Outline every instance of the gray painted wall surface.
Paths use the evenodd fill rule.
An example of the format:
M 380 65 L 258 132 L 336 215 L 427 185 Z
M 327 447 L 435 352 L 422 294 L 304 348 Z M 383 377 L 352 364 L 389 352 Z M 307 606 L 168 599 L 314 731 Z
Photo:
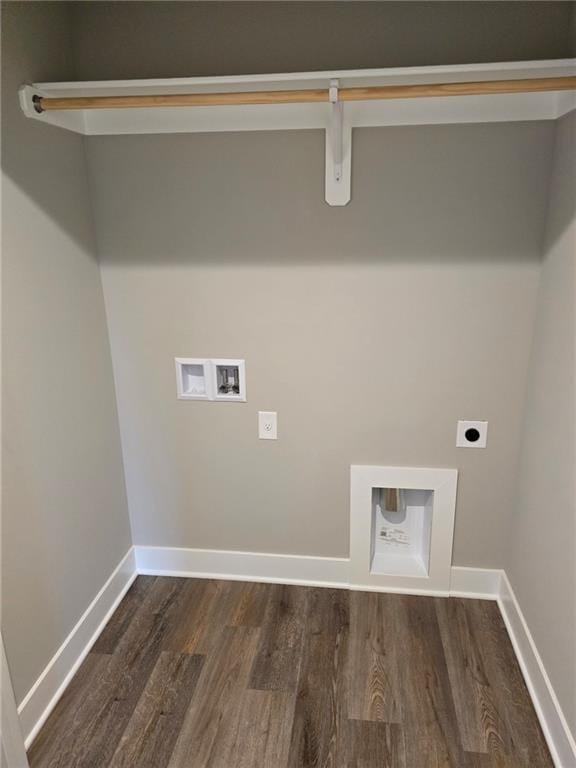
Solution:
M 130 534 L 111 364 L 100 277 L 97 265 L 82 138 L 23 118 L 17 102 L 17 88 L 24 81 L 68 78 L 71 72 L 69 56 L 71 33 L 67 8 L 49 3 L 10 3 L 2 11 L 3 124 L 2 143 L 3 359 L 2 631 L 17 698 L 20 702 L 130 546 Z
M 362 68 L 558 58 L 573 56 L 576 50 L 573 2 L 106 2 L 75 2 L 75 40 L 79 79 L 161 77 Z
M 575 403 L 576 381 L 576 323 L 575 310 L 576 288 L 576 112 L 559 121 L 547 231 L 533 347 L 529 372 L 523 439 L 516 504 L 511 523 L 509 543 L 505 566 L 567 719 L 576 738 L 576 490 L 575 479 L 576 457 L 576 416 Z
M 321 132 L 283 132 L 184 136 L 96 137 L 87 141 L 118 398 L 131 515 L 136 543 L 339 556 L 347 556 L 349 464 L 362 463 L 457 467 L 461 470 L 454 559 L 457 564 L 501 567 L 509 511 L 512 505 L 521 407 L 529 352 L 554 125 L 542 124 L 449 126 L 357 130 L 354 139 L 353 201 L 347 208 L 329 208 L 323 200 L 323 136 Z M 245 357 L 247 362 L 248 404 L 185 402 L 176 400 L 174 356 Z M 455 449 L 456 419 L 478 418 L 490 420 L 489 448 L 483 452 Z M 279 442 L 257 441 L 257 410 L 279 410 Z
M 528 573 L 522 554 L 533 540 L 530 500 L 518 511 L 520 536 L 505 560 L 505 534 L 514 500 L 520 426 L 537 287 L 553 125 L 514 125 L 381 129 L 356 131 L 352 205 L 330 210 L 323 202 L 323 136 L 318 132 L 92 139 L 89 150 L 132 518 L 137 543 L 336 555 L 348 554 L 348 464 L 355 462 L 456 466 L 461 470 L 454 562 L 465 565 L 500 566 L 506 563 L 573 723 L 574 711 L 562 648 L 568 634 L 561 628 L 541 640 L 566 604 L 543 606 L 548 574 Z M 546 58 L 573 55 L 574 3 L 314 3 L 229 4 L 155 3 L 9 3 L 3 19 L 4 310 L 4 472 L 3 631 L 20 700 L 128 547 L 130 541 L 110 360 L 81 138 L 24 120 L 17 109 L 16 88 L 23 80 L 162 76 Z M 182 354 L 245 356 L 250 400 L 246 405 L 177 402 L 172 357 Z M 491 420 L 487 451 L 456 451 L 455 420 L 462 417 Z M 525 500 L 539 498 L 531 487 L 530 457 L 543 424 L 531 389 L 521 484 Z M 557 323 L 543 289 L 532 371 L 547 372 L 545 329 Z M 261 444 L 256 438 L 256 410 L 279 409 L 280 441 Z M 544 286 L 555 281 L 556 269 L 545 268 Z M 565 542 L 570 528 L 563 521 L 557 534 Z M 74 46 L 76 71 L 67 55 Z M 566 575 L 564 553 L 557 572 Z

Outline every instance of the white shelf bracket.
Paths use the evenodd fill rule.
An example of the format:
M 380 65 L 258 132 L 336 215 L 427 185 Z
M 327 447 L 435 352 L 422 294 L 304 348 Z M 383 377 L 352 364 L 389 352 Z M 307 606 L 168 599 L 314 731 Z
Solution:
M 347 204 L 350 199 L 351 164 L 351 127 L 345 123 L 343 105 L 339 98 L 339 80 L 331 80 L 329 90 L 330 111 L 329 124 L 326 133 L 326 167 L 325 190 L 326 202 L 332 206 L 342 206 Z

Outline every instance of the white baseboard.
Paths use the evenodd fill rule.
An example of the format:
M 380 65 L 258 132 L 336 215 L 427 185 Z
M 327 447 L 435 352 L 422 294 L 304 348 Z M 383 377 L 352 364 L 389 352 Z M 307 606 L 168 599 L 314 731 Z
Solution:
M 77 670 L 137 575 L 134 547 L 131 547 L 96 596 L 23 700 L 18 709 L 22 731 L 24 735 L 26 748 L 28 748 L 58 701 Z
M 135 546 L 137 567 L 140 574 L 163 576 L 175 576 L 307 585 L 312 586 L 346 588 L 362 591 L 373 591 L 436 596 L 454 596 L 497 600 L 499 593 L 501 571 L 492 569 L 451 567 L 451 591 L 446 591 L 418 588 L 391 588 L 374 585 L 350 584 L 349 558 L 340 558 L 184 548 L 145 546 Z
M 450 596 L 455 597 L 493 600 L 497 600 L 499 596 L 503 571 L 496 569 L 489 569 L 469 567 L 452 566 L 451 571 L 450 592 Z
M 349 584 L 349 558 L 323 557 L 183 548 L 143 546 L 135 546 L 138 573 L 152 575 L 161 575 L 288 584 L 347 588 Z
M 556 768 L 576 768 L 576 743 L 555 693 L 535 643 L 516 597 L 506 574 L 502 571 L 501 587 L 498 603 L 510 638 Z

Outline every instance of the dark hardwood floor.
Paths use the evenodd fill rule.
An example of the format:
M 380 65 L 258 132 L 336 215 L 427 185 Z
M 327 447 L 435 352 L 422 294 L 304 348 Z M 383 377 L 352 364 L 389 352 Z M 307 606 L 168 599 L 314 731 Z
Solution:
M 482 601 L 378 594 L 319 588 L 173 578 L 138 577 L 33 744 L 29 754 L 32 768 L 444 768 L 547 768 L 553 766 L 496 603 Z

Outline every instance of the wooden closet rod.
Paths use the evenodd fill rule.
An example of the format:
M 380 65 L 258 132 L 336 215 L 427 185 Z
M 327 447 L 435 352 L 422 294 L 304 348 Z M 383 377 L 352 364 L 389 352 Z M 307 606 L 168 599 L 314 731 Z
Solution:
M 58 98 L 34 96 L 34 104 L 37 111 L 60 110 L 210 106 L 305 103 L 329 102 L 329 92 L 328 88 L 292 90 L 241 92 L 111 96 L 64 97 Z M 412 98 L 515 93 L 569 90 L 576 90 L 576 76 L 489 81 L 376 86 L 341 88 L 338 92 L 338 100 L 343 101 L 376 100 Z

